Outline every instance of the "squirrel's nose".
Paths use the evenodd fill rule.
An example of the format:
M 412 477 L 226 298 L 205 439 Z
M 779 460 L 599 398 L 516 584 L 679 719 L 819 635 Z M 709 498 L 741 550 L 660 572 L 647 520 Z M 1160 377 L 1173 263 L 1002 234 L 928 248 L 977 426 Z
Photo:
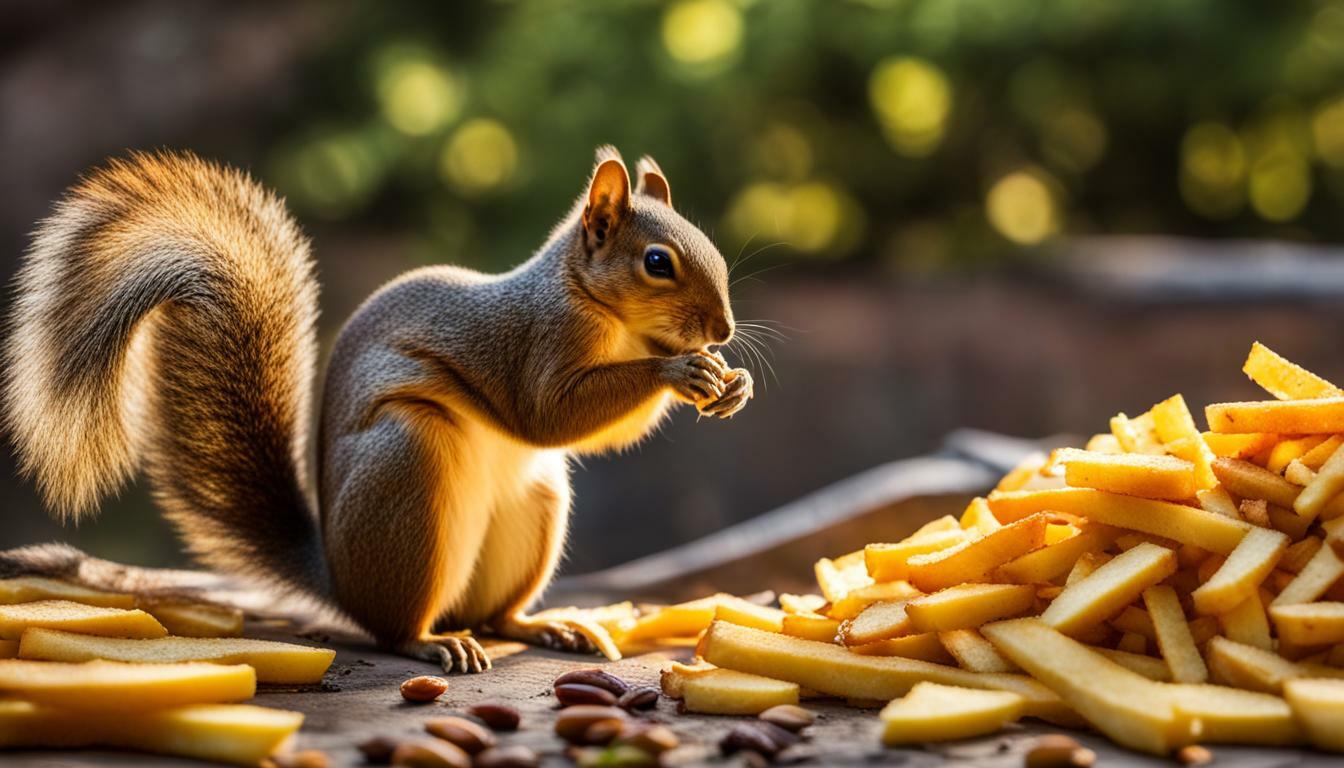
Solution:
M 720 344 L 726 343 L 732 337 L 734 329 L 733 323 L 725 318 L 722 317 L 711 320 L 709 328 L 711 340 L 715 343 Z

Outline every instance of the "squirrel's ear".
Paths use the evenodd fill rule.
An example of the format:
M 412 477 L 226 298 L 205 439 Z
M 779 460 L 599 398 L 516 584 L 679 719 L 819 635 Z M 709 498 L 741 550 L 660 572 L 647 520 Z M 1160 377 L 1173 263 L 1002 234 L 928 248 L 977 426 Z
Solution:
M 601 161 L 592 178 L 582 218 L 586 244 L 589 252 L 595 251 L 606 243 L 629 211 L 630 193 L 629 177 L 622 161 L 618 157 Z
M 647 195 L 659 200 L 670 207 L 672 206 L 670 186 L 660 167 L 652 157 L 645 155 L 637 162 L 636 173 L 638 180 L 635 193 Z

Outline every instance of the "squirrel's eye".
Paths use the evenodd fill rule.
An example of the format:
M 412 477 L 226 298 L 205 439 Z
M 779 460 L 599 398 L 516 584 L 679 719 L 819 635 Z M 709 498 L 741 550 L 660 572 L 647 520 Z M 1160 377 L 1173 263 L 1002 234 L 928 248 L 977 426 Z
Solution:
M 646 250 L 644 258 L 644 269 L 651 277 L 670 279 L 674 278 L 674 269 L 672 257 L 667 250 L 661 248 L 653 247 Z

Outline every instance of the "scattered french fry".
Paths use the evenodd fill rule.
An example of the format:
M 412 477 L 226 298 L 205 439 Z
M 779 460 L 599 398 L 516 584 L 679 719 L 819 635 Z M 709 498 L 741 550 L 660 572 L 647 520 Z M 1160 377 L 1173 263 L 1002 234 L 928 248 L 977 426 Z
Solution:
M 910 632 L 912 624 L 907 612 L 907 603 L 903 601 L 890 602 L 886 601 L 879 601 L 868 606 L 855 617 L 841 624 L 840 633 L 845 645 L 852 646 L 863 645 L 904 635 Z
M 1322 546 L 1291 582 L 1284 587 L 1273 601 L 1271 605 L 1283 605 L 1312 602 L 1326 593 L 1344 574 L 1344 561 L 1339 558 L 1332 547 Z
M 1285 682 L 1284 695 L 1295 716 L 1313 745 L 1321 749 L 1333 752 L 1344 752 L 1344 680 L 1296 679 Z
M 1213 575 L 1191 594 L 1195 609 L 1199 613 L 1209 615 L 1225 614 L 1254 594 L 1259 586 L 1280 560 L 1288 546 L 1288 537 L 1280 532 L 1257 527 L 1250 530 Z
M 824 616 L 803 614 L 789 614 L 782 619 L 781 632 L 786 635 L 824 642 L 834 642 L 839 634 L 841 622 Z
M 60 629 L 94 635 L 134 638 L 151 638 L 167 636 L 167 630 L 149 614 L 137 609 L 123 609 L 94 606 L 63 600 L 43 600 L 0 606 L 0 639 L 18 639 L 26 628 L 33 627 Z
M 1086 554 L 1098 552 L 1114 541 L 1120 531 L 1108 526 L 1088 523 L 1077 535 L 1024 554 L 998 568 L 993 574 L 996 581 L 1020 584 L 1040 584 L 1050 582 L 1067 573 Z
M 1223 634 L 1227 639 L 1243 644 L 1269 651 L 1273 651 L 1274 643 L 1270 633 L 1270 626 L 1264 604 L 1257 590 L 1232 609 L 1219 617 Z
M 1344 447 L 1340 447 L 1328 458 L 1308 485 L 1302 489 L 1293 506 L 1294 510 L 1304 518 L 1313 519 L 1319 515 L 1326 505 L 1344 491 Z
M 74 664 L 10 659 L 0 661 L 0 692 L 42 705 L 89 711 L 116 712 L 147 711 L 194 704 L 235 702 L 252 698 L 256 688 L 256 675 L 251 667 L 244 665 L 222 665 L 205 663 L 139 664 L 104 661 L 92 661 Z
M 975 672 L 1006 673 L 1021 672 L 1021 669 L 1001 655 L 994 646 L 974 629 L 961 629 L 939 632 L 937 636 L 946 650 L 962 668 Z
M 241 610 L 231 607 L 192 603 L 141 600 L 138 606 L 149 613 L 165 627 L 169 634 L 182 637 L 213 638 L 240 637 L 243 633 L 244 617 Z
M 796 705 L 799 701 L 799 688 L 797 684 L 726 669 L 714 669 L 707 672 L 686 677 L 682 685 L 682 697 L 688 711 L 707 714 L 742 715 L 756 715 L 774 706 L 783 705 Z
M 968 538 L 967 530 L 953 530 L 939 531 L 913 536 L 901 542 L 892 544 L 870 544 L 865 549 L 865 563 L 869 575 L 878 582 L 888 582 L 907 579 L 909 575 L 908 561 L 913 556 L 940 551 L 965 542 Z
M 1208 671 L 1196 645 L 1195 640 L 1180 604 L 1176 591 L 1170 585 L 1155 585 L 1144 590 L 1143 598 L 1156 632 L 1158 646 L 1171 671 L 1172 679 L 1179 683 L 1202 683 L 1208 680 Z
M 882 601 L 894 602 L 908 600 L 922 593 L 904 581 L 874 583 L 849 591 L 843 598 L 831 604 L 825 613 L 832 618 L 842 620 L 852 619 L 871 604 Z
M 909 584 L 927 593 L 966 582 L 985 580 L 990 573 L 1002 565 L 1045 544 L 1046 528 L 1050 518 L 1042 513 L 1025 516 L 979 537 L 941 551 L 912 557 L 909 561 L 910 571 Z
M 1277 634 L 1280 640 L 1304 646 L 1344 643 L 1344 602 L 1314 602 L 1272 606 L 1269 612 Z
M 1334 434 L 1344 432 L 1344 397 L 1332 396 L 1327 398 L 1303 400 L 1240 402 L 1213 404 L 1206 407 L 1206 414 L 1211 432 L 1271 432 L 1283 434 Z
M 1194 497 L 1196 489 L 1194 464 L 1174 456 L 1133 453 L 1107 454 L 1071 449 L 1061 449 L 1056 452 L 1058 462 L 1064 465 L 1066 482 L 1070 487 L 1088 488 L 1155 499 L 1182 500 Z
M 0 604 L 26 603 L 41 600 L 64 600 L 88 605 L 112 608 L 130 609 L 136 607 L 136 599 L 134 595 L 101 591 L 53 579 L 33 576 L 0 579 Z
M 0 701 L 0 748 L 69 748 L 100 747 L 123 748 L 243 766 L 257 766 L 269 755 L 283 748 L 302 724 L 303 714 L 249 705 L 197 705 L 146 713 L 118 712 L 115 717 L 91 717 L 84 711 L 50 708 L 24 701 Z
M 735 597 L 727 597 L 715 607 L 714 620 L 722 620 L 775 632 L 782 631 L 783 618 L 787 615 L 782 610 L 760 605 Z
M 1282 400 L 1298 400 L 1334 397 L 1344 393 L 1328 381 L 1280 356 L 1259 342 L 1255 342 L 1242 369 L 1250 378 L 1273 396 Z
M 1029 585 L 983 584 L 968 583 L 950 587 L 929 595 L 916 598 L 905 604 L 904 610 L 913 631 L 932 632 L 975 628 L 991 621 L 1023 614 L 1035 606 L 1036 590 Z
M 967 738 L 993 733 L 1022 716 L 1025 701 L 1015 693 L 954 687 L 927 682 L 922 682 L 915 685 L 904 697 L 894 700 L 882 710 L 880 717 L 884 725 L 882 740 L 887 746 Z
M 898 637 L 855 646 L 847 646 L 850 651 L 857 654 L 880 656 L 897 656 L 910 659 L 916 659 L 941 664 L 950 664 L 955 662 L 954 658 L 950 655 L 939 640 L 937 633 L 927 632 Z
M 1166 686 L 1165 690 L 1179 714 L 1198 723 L 1198 740 L 1205 743 L 1230 743 L 1285 746 L 1301 742 L 1301 733 L 1290 707 L 1283 699 L 1277 696 L 1221 686 L 1201 684 L 1179 684 Z
M 1155 658 L 1139 652 L 1129 652 L 1124 650 L 1099 647 L 1092 647 L 1089 649 L 1117 664 L 1154 681 L 1167 682 L 1171 681 L 1171 670 L 1167 663 L 1161 659 Z M 1136 635 L 1130 635 L 1130 637 L 1141 637 Z
M 1118 613 L 1140 596 L 1144 590 L 1172 574 L 1177 566 L 1173 551 L 1151 544 L 1143 543 L 1121 554 L 1083 579 L 1067 587 L 1041 615 L 1041 622 L 1065 634 L 1076 634 L 1102 622 Z
M 335 657 L 335 651 L 273 641 L 239 638 L 198 638 L 166 637 L 154 639 L 107 638 L 39 628 L 30 628 L 24 632 L 18 648 L 18 656 L 25 659 L 65 662 L 82 662 L 100 659 L 123 662 L 149 663 L 208 662 L 228 665 L 245 664 L 254 668 L 258 682 L 285 684 L 312 684 L 320 682 Z

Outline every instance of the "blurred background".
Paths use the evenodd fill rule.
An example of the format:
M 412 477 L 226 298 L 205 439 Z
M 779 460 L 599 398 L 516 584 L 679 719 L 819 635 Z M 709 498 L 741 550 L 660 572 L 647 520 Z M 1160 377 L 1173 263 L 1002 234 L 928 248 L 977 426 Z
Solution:
M 936 451 L 948 431 L 965 426 L 1024 436 L 1096 432 L 1115 411 L 1137 412 L 1179 390 L 1194 404 L 1259 397 L 1238 369 L 1255 338 L 1335 381 L 1344 381 L 1344 253 L 1344 1 L 1265 2 L 1225 0 L 504 0 L 450 3 L 367 0 L 270 2 L 3 0 L 0 12 L 0 269 L 12 277 L 33 224 L 83 169 L 128 149 L 185 148 L 244 167 L 283 194 L 313 240 L 322 283 L 324 351 L 354 306 L 387 279 L 414 266 L 450 262 L 496 272 L 524 260 L 581 191 L 597 144 L 614 143 L 631 159 L 650 152 L 668 173 L 678 208 L 712 235 L 734 268 L 736 315 L 770 325 L 761 350 L 729 353 L 758 374 L 757 400 L 731 422 L 702 422 L 682 411 L 644 446 L 619 456 L 586 459 L 575 474 L 577 500 L 567 572 L 585 572 L 693 539 L 887 460 Z M 178 546 L 139 484 L 76 530 L 53 525 L 5 451 L 0 473 L 0 547 L 61 538 L 115 560 L 154 565 L 183 563 Z

